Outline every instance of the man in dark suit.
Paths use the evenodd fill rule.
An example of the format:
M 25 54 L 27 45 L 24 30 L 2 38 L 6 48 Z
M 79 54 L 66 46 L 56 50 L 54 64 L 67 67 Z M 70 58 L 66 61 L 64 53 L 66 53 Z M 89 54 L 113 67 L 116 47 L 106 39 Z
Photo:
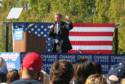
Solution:
M 67 53 L 68 51 L 68 50 L 72 49 L 71 42 L 70 44 L 69 37 L 69 32 L 73 27 L 71 20 L 70 22 L 68 16 L 64 19 L 67 21 L 63 22 L 65 21 L 62 21 L 62 15 L 58 13 L 56 14 L 55 15 L 55 22 L 51 27 L 51 29 L 49 33 L 50 37 L 53 38 L 53 52 Z

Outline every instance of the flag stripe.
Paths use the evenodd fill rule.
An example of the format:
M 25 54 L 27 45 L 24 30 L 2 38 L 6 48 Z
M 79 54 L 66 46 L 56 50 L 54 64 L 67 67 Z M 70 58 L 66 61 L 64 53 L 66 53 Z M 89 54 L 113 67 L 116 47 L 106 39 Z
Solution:
M 112 41 L 71 41 L 71 44 L 74 45 L 112 45 Z
M 112 41 L 112 36 L 107 36 L 109 37 L 105 36 L 71 36 L 69 37 L 70 41 Z
M 111 24 L 107 23 L 109 24 L 105 23 L 93 23 L 95 24 L 91 23 L 74 23 L 73 26 L 76 27 L 74 26 L 79 27 L 83 27 L 81 26 L 86 27 L 115 27 L 115 24 L 113 23 Z
M 75 27 L 70 31 L 73 32 L 114 32 L 114 31 L 113 27 Z
M 70 32 L 69 35 L 72 36 L 113 36 L 113 32 Z
M 112 46 L 110 45 L 81 45 L 83 46 L 79 45 L 73 45 L 72 48 L 72 50 L 112 50 Z
M 74 28 L 70 31 L 69 36 L 69 38 L 72 45 L 73 50 L 72 48 L 71 52 L 78 52 L 80 50 L 83 52 L 81 53 L 94 54 L 99 54 L 97 53 L 104 54 L 111 54 L 112 52 L 112 46 L 113 34 L 115 26 L 115 24 L 99 23 L 75 23 L 73 24 Z
M 79 53 L 92 54 L 111 54 L 112 52 L 112 50 L 79 50 L 81 51 L 75 50 L 70 50 L 69 53 Z

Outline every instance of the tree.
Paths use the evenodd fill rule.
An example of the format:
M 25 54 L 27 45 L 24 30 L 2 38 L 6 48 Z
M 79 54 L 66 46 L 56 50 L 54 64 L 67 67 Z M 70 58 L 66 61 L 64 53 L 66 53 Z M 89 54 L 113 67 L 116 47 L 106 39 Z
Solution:
M 119 30 L 118 28 L 119 32 L 118 33 L 119 38 L 118 36 L 119 40 L 118 38 L 119 44 L 118 49 L 120 50 L 118 53 L 122 52 L 120 51 L 124 52 L 125 52 L 125 43 L 124 45 L 125 39 L 125 34 L 124 36 L 125 30 L 125 16 L 124 18 L 125 14 L 125 4 L 124 6 L 125 2 L 124 0 L 110 0 L 110 5 L 109 9 L 107 13 L 107 17 L 109 17 L 110 22 L 114 22 L 116 24 L 120 24 L 119 28 L 118 26 Z
M 125 52 L 125 43 L 124 45 L 125 40 L 125 36 L 124 34 L 125 30 L 124 26 L 125 28 L 125 0 L 3 0 L 3 6 L 4 7 L 0 8 L 0 21 L 7 21 L 6 18 L 6 17 L 8 13 L 12 7 L 23 7 L 24 9 L 24 10 L 20 18 L 19 17 L 19 21 L 24 22 L 53 22 L 54 20 L 54 16 L 53 18 L 54 13 L 59 12 L 64 15 L 66 15 L 70 16 L 73 22 L 81 22 L 88 23 L 86 22 L 95 23 L 116 23 L 120 24 L 119 29 L 119 54 L 122 50 L 122 52 Z M 2 30 L 4 29 L 0 28 L 0 46 L 4 45 L 3 44 L 4 38 L 2 37 L 3 33 Z M 9 45 L 11 46 L 10 43 Z M 5 48 L 0 48 L 3 49 Z

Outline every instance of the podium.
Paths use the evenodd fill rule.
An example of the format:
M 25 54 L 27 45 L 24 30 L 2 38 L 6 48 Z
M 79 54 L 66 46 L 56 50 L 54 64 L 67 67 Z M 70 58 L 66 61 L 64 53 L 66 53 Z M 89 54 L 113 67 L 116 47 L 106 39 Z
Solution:
M 38 37 L 33 33 L 25 32 L 22 31 L 22 33 L 17 32 L 19 33 L 15 34 L 15 35 L 20 37 L 15 37 L 14 35 L 13 40 L 13 52 L 27 52 L 32 51 L 43 52 L 44 54 L 45 50 L 46 47 L 44 46 L 46 45 L 45 38 L 43 37 Z M 17 38 L 21 37 L 20 38 L 22 39 L 15 39 Z M 21 36 L 19 36 L 20 33 Z

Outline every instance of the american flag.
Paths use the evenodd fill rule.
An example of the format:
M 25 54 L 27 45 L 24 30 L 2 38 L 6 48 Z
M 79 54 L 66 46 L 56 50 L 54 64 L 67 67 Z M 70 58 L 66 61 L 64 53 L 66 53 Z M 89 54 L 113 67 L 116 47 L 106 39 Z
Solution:
M 53 24 L 51 23 L 44 23 L 38 22 L 34 23 L 28 22 L 15 22 L 17 23 L 13 23 L 13 30 L 18 29 L 23 29 L 24 32 L 33 33 L 38 37 L 41 38 L 39 37 L 44 37 L 46 41 L 45 40 L 46 44 L 46 52 L 52 52 L 52 40 L 49 36 L 50 26 Z
M 76 53 L 80 52 L 78 53 L 93 54 L 112 54 L 112 48 L 113 34 L 115 26 L 114 24 L 103 24 L 105 23 L 99 24 L 95 23 L 93 24 L 89 23 L 91 24 L 87 23 L 88 24 L 80 23 L 74 23 L 74 27 L 70 32 L 70 36 L 69 36 L 72 46 L 73 49 L 68 52 L 72 53 Z

